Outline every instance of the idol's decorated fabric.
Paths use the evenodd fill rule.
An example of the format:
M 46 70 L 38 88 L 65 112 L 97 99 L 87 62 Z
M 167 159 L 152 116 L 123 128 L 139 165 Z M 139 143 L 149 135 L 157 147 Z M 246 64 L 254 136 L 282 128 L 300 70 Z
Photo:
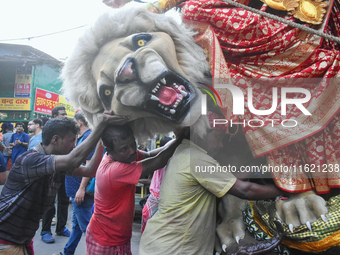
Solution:
M 242 126 L 252 151 L 255 156 L 267 155 L 272 167 L 291 166 L 296 163 L 295 167 L 315 165 L 319 167 L 328 166 L 338 167 L 340 162 L 340 155 L 338 143 L 340 135 L 332 130 L 339 127 L 340 91 L 340 58 L 339 45 L 303 31 L 243 9 L 230 6 L 222 1 L 214 0 L 191 0 L 186 2 L 183 8 L 183 19 L 189 26 L 193 26 L 198 32 L 196 40 L 207 52 L 213 78 L 214 86 L 222 100 L 220 107 L 226 119 Z M 290 183 L 282 181 L 282 171 L 273 174 L 277 185 L 282 189 L 293 192 L 300 192 L 315 189 L 320 193 L 327 193 L 333 187 L 340 187 L 340 176 L 339 171 L 330 175 L 312 173 L 306 169 L 298 173 L 288 171 L 283 177 L 290 179 Z M 308 112 L 302 112 L 302 108 L 292 104 L 285 108 L 282 102 L 283 89 L 294 87 L 304 89 L 310 92 L 311 98 L 302 105 Z M 244 115 L 233 115 L 233 103 L 231 91 L 226 88 L 219 88 L 219 84 L 231 84 L 241 89 L 244 95 L 245 106 L 253 105 L 254 110 L 250 111 L 248 107 L 244 107 Z M 324 31 L 340 36 L 339 23 L 339 2 L 335 1 Z M 291 93 L 286 97 L 300 99 L 307 98 L 305 93 Z M 255 110 L 268 110 L 268 114 L 259 115 Z M 245 0 L 237 0 L 243 4 L 248 5 L 251 1 Z M 265 11 L 268 7 L 264 4 L 261 9 Z M 290 15 L 286 19 L 295 20 Z M 308 147 L 308 154 L 303 152 Z
M 324 194 L 329 192 L 331 188 L 336 188 L 340 187 L 340 181 L 339 177 L 340 167 L 339 163 L 340 155 L 340 114 L 337 114 L 329 124 L 322 130 L 310 136 L 303 140 L 296 143 L 267 154 L 267 161 L 270 166 L 277 166 L 278 171 L 274 171 L 272 174 L 275 178 L 276 185 L 288 191 L 293 191 L 297 192 L 301 190 L 309 190 L 314 189 L 320 194 Z M 290 171 L 286 171 L 290 167 Z

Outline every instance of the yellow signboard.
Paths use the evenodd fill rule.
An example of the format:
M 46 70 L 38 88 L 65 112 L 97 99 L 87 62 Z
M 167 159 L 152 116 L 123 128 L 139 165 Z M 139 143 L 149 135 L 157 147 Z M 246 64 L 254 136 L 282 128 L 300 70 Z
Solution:
M 74 110 L 72 106 L 68 101 L 65 96 L 59 95 L 59 106 L 64 106 L 68 117 L 72 119 L 76 112 L 75 110 Z
M 15 83 L 18 84 L 30 84 L 31 82 L 31 75 L 25 74 L 17 74 L 16 76 Z
M 30 98 L 0 98 L 0 110 L 15 111 L 30 111 Z

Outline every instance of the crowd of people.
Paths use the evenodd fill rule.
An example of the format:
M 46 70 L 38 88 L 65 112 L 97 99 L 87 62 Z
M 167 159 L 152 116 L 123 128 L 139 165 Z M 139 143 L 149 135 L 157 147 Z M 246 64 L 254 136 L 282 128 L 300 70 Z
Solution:
M 4 185 L 0 198 L 0 254 L 34 254 L 33 239 L 42 219 L 41 240 L 46 243 L 55 242 L 51 229 L 51 223 L 56 211 L 55 206 L 57 197 L 57 216 L 56 235 L 70 237 L 61 254 L 74 254 L 81 237 L 86 236 L 86 253 L 90 255 L 114 254 L 130 255 L 131 248 L 132 227 L 134 216 L 136 185 L 141 178 L 153 176 L 150 189 L 151 193 L 143 210 L 142 229 L 142 236 L 140 244 L 140 254 L 211 254 L 213 250 L 216 215 L 216 197 L 222 197 L 228 193 L 242 198 L 253 199 L 269 199 L 280 195 L 280 191 L 274 186 L 264 186 L 240 180 L 231 174 L 219 173 L 208 178 L 204 174 L 192 171 L 192 163 L 209 166 L 218 164 L 214 157 L 223 145 L 221 141 L 226 131 L 211 128 L 203 139 L 191 135 L 188 129 L 177 130 L 176 139 L 164 138 L 161 147 L 153 150 L 138 149 L 133 131 L 128 124 L 129 117 L 116 115 L 111 112 L 105 112 L 97 126 L 91 130 L 82 112 L 77 112 L 73 119 L 68 118 L 64 107 L 55 107 L 52 112 L 52 118 L 46 122 L 40 119 L 33 119 L 28 122 L 28 127 L 31 137 L 24 132 L 24 123 L 16 122 L 14 134 L 12 124 L 4 123 L 2 127 L 3 132 L 2 145 L 4 155 L 0 155 L 0 173 L 5 173 L 0 179 Z M 70 200 L 73 206 L 71 231 L 65 228 Z M 95 180 L 95 193 L 87 192 L 88 184 Z M 11 171 L 6 171 L 9 157 L 12 161 Z

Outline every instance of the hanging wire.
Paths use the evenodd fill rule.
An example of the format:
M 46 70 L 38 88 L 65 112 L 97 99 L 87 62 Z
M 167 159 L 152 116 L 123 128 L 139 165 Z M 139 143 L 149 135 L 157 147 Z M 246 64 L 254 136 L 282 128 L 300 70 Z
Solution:
M 7 39 L 0 40 L 0 42 L 10 41 L 25 40 L 29 40 L 38 38 L 43 37 L 44 37 L 57 34 L 66 32 L 82 28 L 88 25 L 83 25 L 81 26 L 80 26 L 64 30 L 56 32 L 40 35 L 36 36 L 28 37 L 19 38 Z

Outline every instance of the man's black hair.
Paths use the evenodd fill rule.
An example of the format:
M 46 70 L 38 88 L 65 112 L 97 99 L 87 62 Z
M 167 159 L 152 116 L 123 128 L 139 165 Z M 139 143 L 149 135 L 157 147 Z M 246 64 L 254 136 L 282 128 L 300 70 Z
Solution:
M 17 122 L 15 125 L 16 128 L 18 125 L 22 125 L 20 126 L 25 127 L 23 122 Z
M 88 122 L 86 120 L 85 116 L 83 112 L 80 111 L 78 112 L 74 115 L 74 119 L 77 121 L 79 121 L 83 123 L 87 128 L 88 126 Z
M 43 116 L 41 117 L 42 123 L 42 128 L 49 119 L 50 121 L 50 118 L 45 116 Z
M 52 118 L 55 118 L 55 116 L 58 116 L 58 112 L 61 110 L 67 111 L 66 110 L 64 106 L 57 106 L 53 108 L 51 114 L 52 114 Z
M 113 146 L 114 142 L 121 141 L 119 140 L 124 140 L 134 135 L 133 131 L 129 125 L 117 126 L 107 126 L 102 134 L 101 138 L 103 142 L 104 146 L 111 150 L 114 150 Z
M 43 121 L 42 120 L 38 118 L 33 118 L 35 119 L 31 119 L 32 122 L 36 124 L 39 124 L 40 128 L 44 127 L 43 126 Z
M 77 124 L 74 120 L 70 119 L 58 119 L 54 119 L 48 120 L 45 124 L 42 131 L 42 144 L 46 146 L 49 145 L 53 137 L 53 136 L 57 135 L 62 138 L 64 138 L 66 134 L 70 131 L 74 134 L 76 135 L 79 131 Z

